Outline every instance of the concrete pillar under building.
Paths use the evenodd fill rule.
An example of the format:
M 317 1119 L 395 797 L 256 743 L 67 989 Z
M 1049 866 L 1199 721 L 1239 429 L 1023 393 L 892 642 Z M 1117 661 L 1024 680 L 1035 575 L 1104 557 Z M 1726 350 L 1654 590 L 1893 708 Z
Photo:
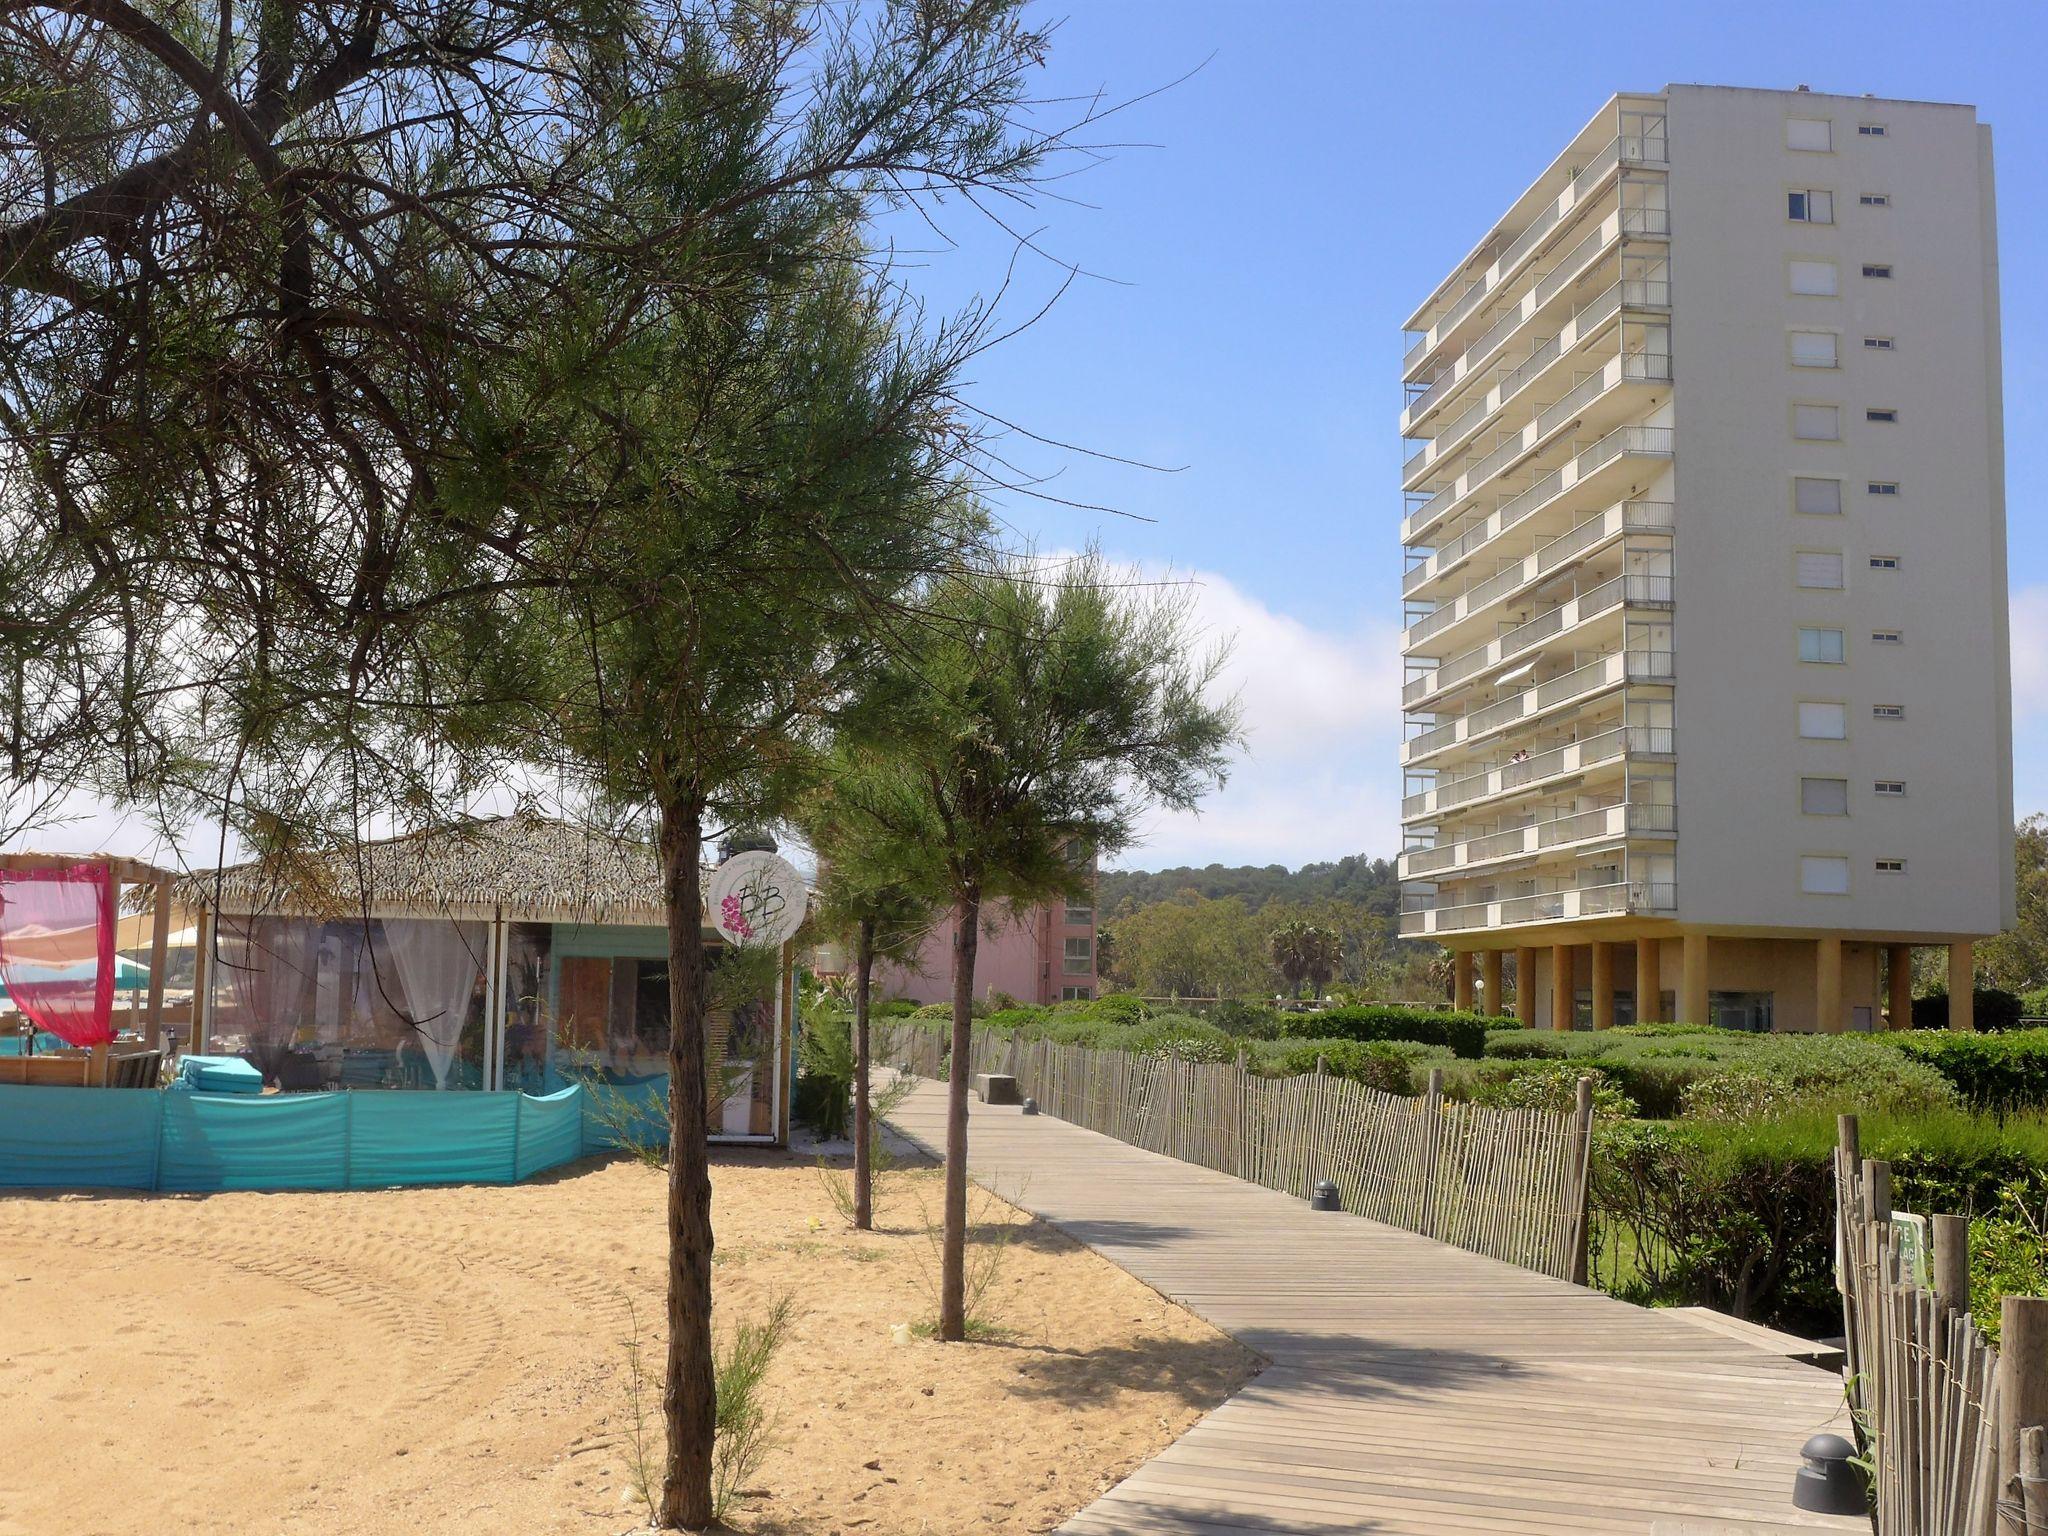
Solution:
M 1654 938 L 1639 938 L 1636 942 L 1635 1016 L 1638 1022 L 1660 1021 L 1662 1016 L 1660 963 L 1661 955 L 1661 941 Z
M 1912 1028 L 1912 949 L 1910 945 L 1894 944 L 1888 947 L 1887 984 L 1888 1028 L 1898 1030 Z
M 1705 933 L 1685 933 L 1682 939 L 1682 960 L 1680 993 L 1678 1001 L 1679 1022 L 1701 1025 L 1710 1024 L 1708 975 L 1709 941 Z
M 1484 1010 L 1491 1016 L 1501 1016 L 1505 1013 L 1502 984 L 1502 952 L 1496 948 L 1482 952 L 1481 961 L 1481 978 Z
M 1537 1019 L 1537 978 L 1538 952 L 1535 947 L 1523 946 L 1516 950 L 1517 975 L 1516 982 L 1516 1016 L 1525 1026 L 1534 1027 Z
M 1552 951 L 1552 1029 L 1562 1031 L 1573 1028 L 1575 1010 L 1575 968 L 1573 946 L 1566 944 L 1557 944 Z
M 1974 981 L 1973 942 L 1965 940 L 1952 942 L 1948 947 L 1949 1021 L 1950 1030 L 1974 1031 Z
M 1460 1011 L 1468 1012 L 1472 1009 L 1474 992 L 1474 954 L 1470 951 L 1456 951 L 1453 956 L 1453 978 L 1454 1006 Z
M 1612 1028 L 1614 1024 L 1614 973 L 1615 945 L 1611 942 L 1595 940 L 1591 946 L 1592 1027 L 1597 1031 Z
M 1815 940 L 1815 974 L 1816 996 L 1815 1027 L 1819 1032 L 1841 1032 L 1844 1027 L 1842 1011 L 1842 940 L 1837 936 L 1826 936 Z

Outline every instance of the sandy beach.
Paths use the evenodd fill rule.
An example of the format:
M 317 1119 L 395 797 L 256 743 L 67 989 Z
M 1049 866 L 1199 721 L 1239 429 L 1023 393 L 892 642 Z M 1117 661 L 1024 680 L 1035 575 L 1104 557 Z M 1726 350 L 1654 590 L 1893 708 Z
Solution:
M 632 1489 L 629 1344 L 636 1330 L 651 1373 L 661 1356 L 663 1174 L 628 1160 L 584 1161 L 525 1185 L 353 1193 L 180 1196 L 8 1194 L 0 1205 L 0 1536 L 201 1531 L 227 1536 L 623 1533 L 646 1523 Z M 929 1318 L 937 1172 L 918 1168 L 890 1176 L 876 1234 L 849 1231 L 812 1164 L 784 1153 L 714 1153 L 719 1330 L 792 1296 L 796 1326 L 770 1377 L 778 1444 L 731 1518 L 737 1530 L 794 1535 L 1047 1530 L 1167 1443 L 1247 1378 L 1256 1364 L 1242 1348 L 1041 1223 L 977 1194 L 982 1239 L 1007 1236 L 987 1307 L 1004 1336 L 984 1345 L 894 1344 L 890 1325 Z M 659 1442 L 658 1397 L 647 1381 L 647 1433 Z

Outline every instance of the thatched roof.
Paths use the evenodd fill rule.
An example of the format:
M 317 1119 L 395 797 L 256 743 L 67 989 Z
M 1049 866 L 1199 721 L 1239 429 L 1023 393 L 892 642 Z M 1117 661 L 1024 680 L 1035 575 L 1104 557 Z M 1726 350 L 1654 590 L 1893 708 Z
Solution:
M 503 908 L 507 917 L 606 924 L 660 924 L 664 922 L 657 854 L 648 845 L 522 811 L 503 817 L 466 821 L 298 861 L 287 870 L 251 863 L 188 875 L 176 888 L 180 903 L 225 911 L 344 916 L 369 906 L 435 912 Z

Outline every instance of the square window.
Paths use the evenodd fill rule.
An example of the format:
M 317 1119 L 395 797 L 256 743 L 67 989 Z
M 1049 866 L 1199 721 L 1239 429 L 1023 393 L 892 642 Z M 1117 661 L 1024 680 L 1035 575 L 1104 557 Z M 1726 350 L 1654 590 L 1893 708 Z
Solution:
M 1841 740 L 1846 738 L 1846 706 L 1837 702 L 1801 701 L 1798 706 L 1799 735 L 1805 739 L 1828 740 Z
M 1788 285 L 1791 293 L 1804 296 L 1835 296 L 1839 293 L 1837 265 L 1831 261 L 1809 260 L 1793 260 L 1788 263 Z
M 1890 279 L 1893 275 L 1892 265 L 1887 263 L 1865 263 L 1862 267 L 1862 274 L 1865 278 L 1878 279 Z
M 1838 629 L 1818 628 L 1800 628 L 1799 633 L 1799 657 L 1802 662 L 1822 664 L 1842 664 L 1844 660 L 1844 632 Z
M 1788 118 L 1786 122 L 1786 144 L 1789 149 L 1802 151 L 1825 152 L 1831 151 L 1831 121 L 1826 119 Z
M 1872 632 L 1871 639 L 1873 644 L 1892 645 L 1901 645 L 1903 641 L 1902 632 L 1895 630 L 1878 630 Z
M 1903 719 L 1905 714 L 1904 707 L 1898 704 L 1881 704 L 1873 706 L 1873 718 L 1893 720 Z
M 1833 224 L 1831 190 L 1794 190 L 1788 192 L 1788 221 L 1825 225 Z
M 1893 555 L 1870 556 L 1869 565 L 1873 570 L 1898 570 L 1900 566 L 1900 557 Z
M 1068 936 L 1064 942 L 1064 970 L 1068 973 L 1085 973 L 1093 968 L 1093 936 Z
M 1895 496 L 1899 494 L 1899 486 L 1898 482 L 1882 481 L 1872 481 L 1867 483 L 1867 493 L 1876 496 Z
M 1796 512 L 1809 515 L 1840 515 L 1842 511 L 1842 483 L 1836 479 L 1809 477 L 1794 477 L 1794 499 Z
M 1906 860 L 1899 858 L 1878 858 L 1874 865 L 1876 872 L 1880 873 L 1901 874 L 1906 873 Z
M 1874 793 L 1880 796 L 1901 797 L 1906 794 L 1906 785 L 1904 781 L 1888 780 L 1877 780 L 1874 784 Z
M 1085 1001 L 1092 1000 L 1092 988 L 1085 986 L 1063 986 L 1061 990 L 1061 1001 Z
M 1836 441 L 1840 440 L 1839 407 L 1832 405 L 1795 404 L 1793 415 L 1793 431 L 1796 439 L 1810 441 Z
M 1827 591 L 1841 591 L 1845 574 L 1842 565 L 1842 554 L 1841 550 L 1801 549 L 1794 564 L 1794 575 L 1800 586 L 1816 588 Z
M 1822 816 L 1845 816 L 1849 815 L 1848 798 L 1848 781 L 1844 779 L 1803 777 L 1800 781 L 1802 814 Z
M 1860 205 L 1868 207 L 1888 207 L 1892 204 L 1889 193 L 1866 193 L 1859 196 Z
M 1866 412 L 1866 420 L 1870 422 L 1892 424 L 1896 423 L 1898 419 L 1898 412 L 1896 408 L 1868 408 Z
M 1796 331 L 1790 334 L 1792 366 L 1807 368 L 1836 368 L 1838 359 L 1837 337 L 1833 333 Z
M 1800 862 L 1801 886 L 1802 892 L 1814 894 L 1847 894 L 1849 890 L 1849 870 L 1847 857 L 1830 855 L 1826 856 L 1802 856 Z
M 1895 339 L 1888 336 L 1872 336 L 1864 338 L 1863 345 L 1866 350 L 1882 351 L 1887 352 L 1895 350 Z
M 1859 125 L 1858 130 L 1859 136 L 1868 137 L 1886 137 L 1888 130 L 1886 125 L 1879 123 L 1864 123 Z
M 1070 925 L 1085 925 L 1092 924 L 1094 920 L 1094 909 L 1087 905 L 1075 905 L 1070 903 L 1065 906 L 1064 921 Z

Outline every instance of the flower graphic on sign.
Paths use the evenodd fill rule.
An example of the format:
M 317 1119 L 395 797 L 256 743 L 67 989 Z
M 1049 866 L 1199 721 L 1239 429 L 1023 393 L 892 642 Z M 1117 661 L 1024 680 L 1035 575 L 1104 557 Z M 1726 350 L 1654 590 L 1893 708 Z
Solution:
M 721 925 L 727 932 L 740 939 L 752 938 L 754 931 L 752 926 L 747 922 L 740 897 L 736 894 L 727 894 L 721 903 Z

